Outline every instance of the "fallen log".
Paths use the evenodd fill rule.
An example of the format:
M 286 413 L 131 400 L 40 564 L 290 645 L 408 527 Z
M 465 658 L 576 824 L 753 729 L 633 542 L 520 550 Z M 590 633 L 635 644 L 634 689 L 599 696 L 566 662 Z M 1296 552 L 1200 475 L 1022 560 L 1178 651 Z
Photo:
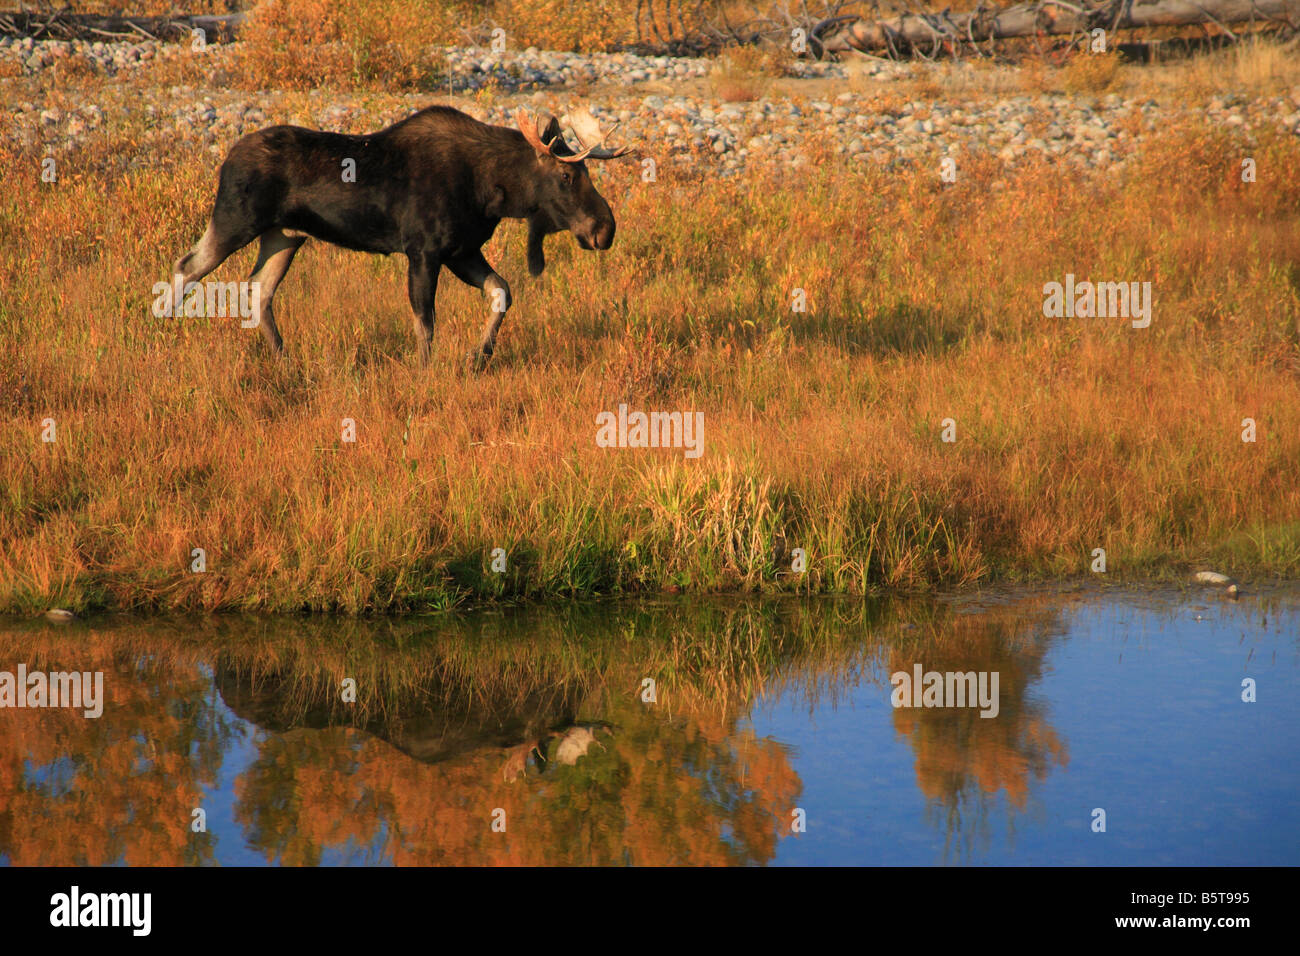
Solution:
M 197 29 L 203 30 L 206 42 L 232 40 L 238 27 L 245 18 L 245 14 L 176 16 L 172 17 L 150 16 L 107 16 L 72 13 L 62 10 L 53 12 L 20 11 L 0 13 L 0 35 L 62 40 L 81 39 L 125 38 L 129 37 L 170 40 L 187 38 Z
M 819 36 L 815 28 L 813 35 L 825 52 L 844 52 L 855 49 L 863 52 L 896 51 L 900 49 L 942 47 L 945 43 L 959 44 L 1024 37 L 1086 33 L 1099 27 L 1108 31 L 1124 29 L 1274 21 L 1294 29 L 1300 25 L 1300 0 L 1101 0 L 1037 0 L 1002 8 L 981 8 L 965 13 L 907 13 L 891 19 L 840 19 L 829 23 Z

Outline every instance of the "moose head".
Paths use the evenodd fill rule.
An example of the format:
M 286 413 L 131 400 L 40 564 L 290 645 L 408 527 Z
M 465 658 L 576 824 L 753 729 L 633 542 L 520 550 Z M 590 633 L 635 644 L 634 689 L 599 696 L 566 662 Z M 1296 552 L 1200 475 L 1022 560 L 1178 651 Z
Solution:
M 625 155 L 631 148 L 606 149 L 603 144 L 614 128 L 602 133 L 596 119 L 586 110 L 576 111 L 565 117 L 567 127 L 578 144 L 574 147 L 566 141 L 560 121 L 546 112 L 532 118 L 523 110 L 519 110 L 515 117 L 520 131 L 535 152 L 540 174 L 536 181 L 537 211 L 530 216 L 527 253 L 529 271 L 536 277 L 545 267 L 542 240 L 546 235 L 566 229 L 573 233 L 580 247 L 589 250 L 606 250 L 613 244 L 615 221 L 608 203 L 595 189 L 586 166 L 587 159 L 608 160 Z

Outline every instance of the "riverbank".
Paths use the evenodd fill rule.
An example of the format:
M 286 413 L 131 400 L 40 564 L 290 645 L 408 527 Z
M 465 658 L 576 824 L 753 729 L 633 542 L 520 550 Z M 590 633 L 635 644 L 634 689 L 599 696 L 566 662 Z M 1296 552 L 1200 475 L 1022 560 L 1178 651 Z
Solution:
M 1247 579 L 1300 574 L 1300 182 L 1300 79 L 1251 83 L 1247 70 L 1216 91 L 1195 66 L 1158 91 L 1128 72 L 1096 92 L 1024 69 L 890 68 L 879 76 L 756 78 L 753 100 L 721 97 L 722 74 L 662 76 L 439 95 L 349 89 L 241 91 L 234 80 L 203 89 L 164 56 L 159 62 L 109 76 L 43 67 L 0 79 L 10 117 L 0 154 L 11 188 L 1 200 L 0 348 L 17 359 L 0 364 L 0 611 L 95 608 L 398 612 L 503 600 L 656 591 L 869 591 L 1092 575 L 1102 548 L 1107 575 L 1134 581 L 1211 565 Z M 584 254 L 563 234 L 548 239 L 548 272 L 527 279 L 521 224 L 505 223 L 484 253 L 512 285 L 514 302 L 488 373 L 469 375 L 461 364 L 485 313 L 480 296 L 446 276 L 431 368 L 417 367 L 402 262 L 308 244 L 275 303 L 291 359 L 277 363 L 236 319 L 154 318 L 152 287 L 202 231 L 222 154 L 241 132 L 280 122 L 368 132 L 434 101 L 501 123 L 516 109 L 590 104 L 643 153 L 593 171 L 620 224 L 610 252 Z M 598 414 L 626 409 L 703 415 L 701 452 L 598 445 Z M 1079 281 L 1149 283 L 1149 317 L 1052 314 L 1044 288 Z M 211 277 L 231 282 L 248 274 L 253 252 L 245 249 Z
M 1232 132 L 1300 135 L 1300 70 L 1286 62 L 1287 48 L 1262 45 L 1176 65 L 1145 68 L 1122 65 L 1114 56 L 1075 60 L 1063 69 L 978 62 L 898 63 L 864 58 L 838 62 L 684 58 L 526 50 L 497 53 L 450 46 L 437 55 L 437 71 L 415 92 L 295 80 L 266 89 L 251 80 L 245 44 L 214 45 L 197 52 L 177 44 L 58 41 L 0 38 L 0 67 L 13 144 L 57 156 L 78 153 L 109 133 L 130 131 L 149 149 L 185 143 L 203 148 L 218 161 L 238 136 L 280 121 L 351 133 L 374 132 L 433 102 L 451 102 L 486 122 L 510 124 L 519 106 L 562 112 L 570 103 L 587 105 L 605 123 L 620 122 L 622 136 L 652 149 L 658 161 L 724 178 L 774 165 L 796 168 L 807 162 L 807 144 L 866 167 L 930 164 L 945 156 L 959 162 L 988 153 L 1005 165 L 1033 159 L 1060 164 L 1069 171 L 1118 169 L 1157 133 L 1197 123 Z M 121 156 L 126 167 L 148 161 L 148 149 Z

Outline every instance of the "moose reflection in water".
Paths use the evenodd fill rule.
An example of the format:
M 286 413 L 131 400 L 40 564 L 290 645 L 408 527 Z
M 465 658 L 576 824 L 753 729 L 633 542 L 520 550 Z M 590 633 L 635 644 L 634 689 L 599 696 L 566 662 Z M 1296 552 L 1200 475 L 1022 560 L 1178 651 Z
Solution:
M 594 745 L 604 750 L 595 735 L 615 732 L 610 724 L 576 724 L 585 693 L 577 681 L 566 681 L 554 686 L 532 688 L 527 695 L 493 700 L 473 695 L 457 700 L 454 690 L 432 685 L 424 689 L 430 698 L 445 703 L 439 708 L 406 708 L 396 713 L 364 712 L 358 728 L 382 740 L 409 757 L 429 765 L 499 748 L 505 753 L 503 778 L 510 782 L 525 775 L 530 765 L 542 772 L 546 767 L 550 742 L 555 742 L 552 760 L 571 767 Z M 335 694 L 327 689 L 318 691 L 323 697 L 304 706 L 287 687 L 295 678 L 277 672 L 268 674 L 246 669 L 228 655 L 221 656 L 213 680 L 226 706 L 240 719 L 279 735 L 303 728 L 321 730 L 348 722 L 348 708 L 330 706 Z
M 402 622 L 228 620 L 15 625 L 0 632 L 0 662 L 25 660 L 30 668 L 104 670 L 109 703 L 98 721 L 60 710 L 0 710 L 0 857 L 13 864 L 199 864 L 251 859 L 283 864 L 760 864 L 773 860 L 780 839 L 798 839 L 791 826 L 804 787 L 792 764 L 799 744 L 756 735 L 751 720 L 766 699 L 794 693 L 811 708 L 828 706 L 865 681 L 878 685 L 882 710 L 862 712 L 863 722 L 889 719 L 915 752 L 916 779 L 951 847 L 961 851 L 998 793 L 1020 809 L 1032 784 L 1066 761 L 1066 748 L 1027 692 L 1038 678 L 1059 610 L 1031 603 L 960 615 L 942 603 L 779 602 L 535 610 Z M 981 720 L 976 710 L 889 710 L 889 674 L 918 662 L 948 670 L 996 670 L 1001 673 L 999 719 Z M 206 830 L 191 826 L 198 808 L 209 808 Z

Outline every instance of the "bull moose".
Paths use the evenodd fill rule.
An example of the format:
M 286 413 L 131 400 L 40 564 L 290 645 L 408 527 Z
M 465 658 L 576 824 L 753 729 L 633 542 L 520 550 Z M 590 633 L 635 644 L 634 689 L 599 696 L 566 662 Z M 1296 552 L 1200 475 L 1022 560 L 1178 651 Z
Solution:
M 503 217 L 528 221 L 527 263 L 533 277 L 544 270 L 543 237 L 568 229 L 583 249 L 606 250 L 614 242 L 615 220 L 609 205 L 593 186 L 585 160 L 621 157 L 631 148 L 607 149 L 597 121 L 586 110 L 573 113 L 566 123 L 579 144 L 571 148 L 558 121 L 548 114 L 515 113 L 518 130 L 482 123 L 453 108 L 433 105 L 375 134 L 347 135 L 282 125 L 247 134 L 234 145 L 220 168 L 218 190 L 208 226 L 200 240 L 174 264 L 174 283 L 183 290 L 210 273 L 235 251 L 260 238 L 259 254 L 250 278 L 260 291 L 256 315 L 268 345 L 279 355 L 284 348 L 273 314 L 272 300 L 297 251 L 309 236 L 353 250 L 383 254 L 404 253 L 408 260 L 408 292 L 423 364 L 430 358 L 437 279 L 444 264 L 459 280 L 483 290 L 492 307 L 471 362 L 481 368 L 493 354 L 496 337 L 511 300 L 509 286 L 480 252 Z

